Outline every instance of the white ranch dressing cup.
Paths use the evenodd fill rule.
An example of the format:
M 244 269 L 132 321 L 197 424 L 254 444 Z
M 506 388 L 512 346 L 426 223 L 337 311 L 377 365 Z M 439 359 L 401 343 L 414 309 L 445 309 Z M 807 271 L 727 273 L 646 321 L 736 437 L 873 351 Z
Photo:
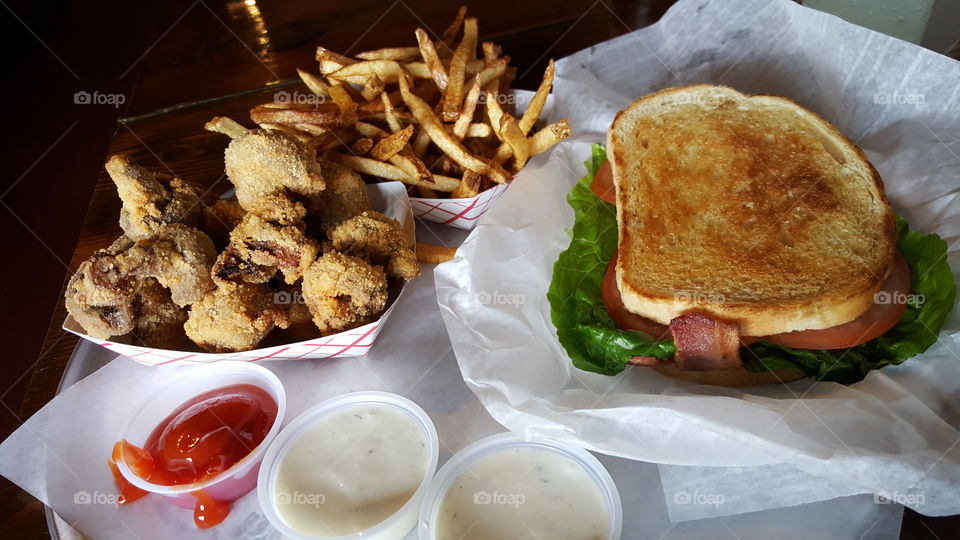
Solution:
M 365 391 L 345 394 L 320 403 L 305 411 L 284 428 L 267 450 L 260 469 L 257 485 L 259 505 L 270 523 L 286 537 L 296 540 L 323 538 L 338 540 L 398 540 L 403 538 L 415 527 L 423 497 L 436 470 L 439 454 L 439 440 L 434 426 L 426 412 L 413 402 L 399 395 L 383 392 Z M 380 522 L 358 531 L 338 536 L 320 535 L 308 532 L 286 517 L 279 506 L 292 503 L 289 494 L 281 501 L 278 495 L 278 482 L 281 478 L 285 458 L 290 454 L 297 463 L 305 463 L 304 456 L 289 453 L 302 451 L 305 446 L 297 444 L 315 434 L 310 428 L 326 426 L 359 411 L 388 411 L 394 425 L 396 419 L 407 420 L 421 431 L 425 452 L 419 457 L 412 455 L 398 455 L 387 447 L 377 454 L 387 460 L 396 460 L 396 465 L 403 465 L 403 459 L 424 459 L 423 476 L 415 490 L 399 508 Z M 317 494 L 316 507 L 318 512 L 329 502 L 327 494 Z M 362 451 L 359 444 L 354 448 L 336 449 L 346 456 L 351 452 Z
M 616 540 L 620 538 L 622 527 L 622 506 L 617 488 L 609 474 L 600 462 L 586 450 L 566 445 L 553 439 L 534 437 L 529 439 L 513 433 L 504 433 L 482 439 L 468 446 L 450 458 L 440 470 L 431 482 L 421 506 L 418 533 L 420 540 L 435 540 L 439 537 L 439 529 L 443 524 L 441 517 L 448 493 L 452 488 L 461 487 L 454 484 L 462 477 L 469 480 L 483 473 L 477 462 L 489 457 L 512 451 L 536 451 L 542 455 L 553 454 L 562 458 L 561 462 L 571 461 L 581 468 L 591 487 L 596 487 L 606 512 L 607 535 L 604 540 Z M 521 493 L 495 493 L 491 488 L 467 495 L 473 497 L 474 504 L 482 505 L 483 510 L 501 511 L 512 511 L 520 505 L 538 502 L 520 499 Z M 564 509 L 556 508 L 553 514 L 558 519 L 564 518 Z M 530 530 L 518 530 L 516 537 L 530 536 Z M 489 465 L 482 470 L 490 470 Z

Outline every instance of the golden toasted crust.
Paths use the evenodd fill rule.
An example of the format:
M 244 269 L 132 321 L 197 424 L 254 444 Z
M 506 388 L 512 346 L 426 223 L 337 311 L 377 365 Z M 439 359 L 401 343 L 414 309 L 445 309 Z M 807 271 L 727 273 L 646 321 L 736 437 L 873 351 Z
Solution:
M 769 372 L 751 372 L 744 369 L 731 369 L 707 371 L 693 371 L 680 369 L 676 364 L 661 364 L 650 367 L 665 376 L 699 384 L 730 387 L 742 387 L 791 382 L 806 377 L 803 373 L 796 369 L 785 369 Z
M 826 328 L 848 322 L 866 311 L 892 266 L 896 236 L 894 217 L 880 178 L 861 151 L 826 121 L 783 97 L 748 96 L 726 87 L 696 85 L 660 91 L 642 98 L 618 114 L 608 134 L 608 148 L 616 189 L 619 236 L 617 279 L 627 309 L 664 325 L 685 312 L 696 310 L 726 321 L 740 323 L 742 335 L 761 336 L 797 330 Z

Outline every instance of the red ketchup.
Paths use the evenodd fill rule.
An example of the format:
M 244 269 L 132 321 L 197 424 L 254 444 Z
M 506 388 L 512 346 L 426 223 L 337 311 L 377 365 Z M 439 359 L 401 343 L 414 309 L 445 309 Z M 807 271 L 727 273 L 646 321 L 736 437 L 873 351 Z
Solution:
M 121 495 L 120 504 L 127 504 L 144 496 L 147 492 L 135 487 L 121 476 L 115 464 L 122 459 L 134 474 L 154 484 L 171 486 L 203 482 L 224 472 L 246 456 L 263 441 L 275 421 L 278 411 L 278 405 L 269 394 L 259 387 L 247 384 L 239 384 L 220 388 L 206 392 L 182 404 L 153 430 L 142 449 L 124 440 L 116 443 L 110 463 L 114 478 Z M 201 489 L 193 493 L 197 500 L 193 520 L 199 528 L 209 528 L 222 522 L 229 513 L 230 503 L 217 500 Z

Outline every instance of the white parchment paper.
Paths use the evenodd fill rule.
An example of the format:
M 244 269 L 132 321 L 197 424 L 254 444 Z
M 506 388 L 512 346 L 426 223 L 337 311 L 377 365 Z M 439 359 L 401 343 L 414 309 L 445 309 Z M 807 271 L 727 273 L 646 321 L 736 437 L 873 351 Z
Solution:
M 226 522 L 204 532 L 193 527 L 191 510 L 177 508 L 151 495 L 120 509 L 114 505 L 115 491 L 106 462 L 113 443 L 139 403 L 151 393 L 189 367 L 147 367 L 88 342 L 81 342 L 68 371 L 97 372 L 76 383 L 34 415 L 0 446 L 0 473 L 51 506 L 67 523 L 91 539 L 149 540 L 160 538 L 223 540 L 243 539 L 278 540 L 281 536 L 263 517 L 254 492 L 236 501 Z M 387 390 L 407 396 L 426 410 L 437 427 L 440 443 L 440 465 L 469 443 L 502 430 L 463 382 L 437 306 L 430 265 L 398 302 L 396 312 L 368 357 L 263 362 L 282 379 L 289 400 L 285 424 L 308 407 L 340 393 L 359 390 Z M 671 522 L 656 465 L 609 456 L 597 456 L 615 480 L 624 506 L 624 539 L 681 540 L 690 538 L 728 540 L 733 535 L 744 540 L 770 538 L 774 531 L 779 539 L 830 538 L 858 540 L 892 540 L 898 538 L 902 513 L 899 504 L 876 506 L 868 496 L 854 496 L 789 508 L 680 523 Z M 457 241 L 462 229 L 417 230 L 422 241 Z M 415 530 L 406 540 L 416 539 Z M 62 538 L 80 538 L 66 533 Z
M 727 84 L 744 92 L 782 94 L 824 116 L 864 149 L 885 180 L 892 203 L 917 231 L 938 233 L 950 244 L 949 262 L 958 276 L 960 225 L 960 69 L 957 62 L 912 45 L 859 28 L 785 0 L 682 0 L 656 25 L 582 51 L 557 63 L 554 118 L 568 118 L 577 137 L 527 166 L 494 209 L 487 213 L 459 250 L 457 259 L 436 268 L 438 300 L 465 380 L 495 418 L 512 430 L 553 436 L 613 455 L 677 466 L 662 474 L 668 506 L 675 520 L 793 505 L 858 493 L 882 493 L 927 515 L 960 514 L 960 407 L 960 343 L 956 311 L 933 348 L 902 365 L 872 372 L 863 382 L 849 386 L 808 381 L 740 390 L 695 385 L 666 378 L 643 368 L 630 368 L 613 378 L 576 370 L 557 341 L 546 296 L 557 254 L 568 246 L 573 214 L 564 197 L 582 174 L 591 142 L 602 142 L 613 115 L 635 99 L 660 88 L 695 83 Z M 782 485 L 782 489 L 761 493 L 764 485 Z

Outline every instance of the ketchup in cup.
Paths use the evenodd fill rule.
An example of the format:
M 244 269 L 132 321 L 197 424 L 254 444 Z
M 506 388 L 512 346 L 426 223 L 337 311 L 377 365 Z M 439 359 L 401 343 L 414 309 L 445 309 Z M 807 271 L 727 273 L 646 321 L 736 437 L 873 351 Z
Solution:
M 278 414 L 278 405 L 271 395 L 259 387 L 251 384 L 236 384 L 207 391 L 183 403 L 153 429 L 142 448 L 123 440 L 116 443 L 110 464 L 120 495 L 119 504 L 127 504 L 145 496 L 147 492 L 133 485 L 120 473 L 117 464 L 122 461 L 136 476 L 152 484 L 164 486 L 174 486 L 198 483 L 211 479 L 226 471 L 249 454 L 262 443 L 273 426 Z M 209 528 L 222 522 L 228 515 L 231 503 L 216 499 L 201 488 L 190 493 L 195 498 L 194 521 L 199 528 Z

